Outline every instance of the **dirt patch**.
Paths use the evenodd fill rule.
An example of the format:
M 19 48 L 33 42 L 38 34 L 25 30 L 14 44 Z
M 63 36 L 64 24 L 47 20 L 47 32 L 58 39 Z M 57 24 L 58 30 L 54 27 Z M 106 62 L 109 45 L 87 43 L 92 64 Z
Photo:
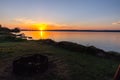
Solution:
M 46 71 L 42 74 L 38 74 L 30 76 L 20 76 L 13 74 L 12 67 L 12 58 L 11 61 L 7 60 L 5 62 L 3 68 L 1 68 L 2 70 L 0 72 L 0 80 L 54 80 L 52 79 L 57 80 L 69 80 L 69 76 L 67 66 L 67 64 L 65 64 L 64 57 L 59 57 L 47 55 L 48 56 L 49 64 L 48 70 Z

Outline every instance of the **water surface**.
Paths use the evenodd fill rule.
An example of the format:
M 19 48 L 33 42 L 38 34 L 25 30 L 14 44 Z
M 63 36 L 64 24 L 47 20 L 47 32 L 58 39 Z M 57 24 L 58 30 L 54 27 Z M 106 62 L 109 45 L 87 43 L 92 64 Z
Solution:
M 118 32 L 61 32 L 55 31 L 57 32 L 53 31 L 22 31 L 23 34 L 24 32 L 26 36 L 29 36 L 34 37 L 32 38 L 36 40 L 41 39 L 48 39 L 46 38 L 52 39 L 56 41 L 69 41 L 74 42 L 88 46 L 94 45 L 95 46 L 98 48 L 104 49 L 106 51 L 115 51 L 120 52 L 120 33 Z

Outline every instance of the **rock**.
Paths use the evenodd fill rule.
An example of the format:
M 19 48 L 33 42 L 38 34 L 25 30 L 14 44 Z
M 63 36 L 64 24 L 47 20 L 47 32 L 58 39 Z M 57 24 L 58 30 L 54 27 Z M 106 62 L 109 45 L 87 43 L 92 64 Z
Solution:
M 56 42 L 51 39 L 41 39 L 38 41 L 45 43 L 45 44 L 56 45 Z
M 90 54 L 102 57 L 104 57 L 106 52 L 93 46 L 90 46 L 86 48 L 86 52 Z
M 47 70 L 48 66 L 48 57 L 43 55 L 38 54 L 35 54 L 31 55 L 22 56 L 19 58 L 14 60 L 13 63 L 13 73 L 21 75 L 32 75 L 38 73 L 42 73 Z
M 79 44 L 66 41 L 60 41 L 62 42 L 58 42 L 57 45 L 58 46 L 63 48 L 66 49 L 77 52 L 84 52 L 86 48 L 85 46 Z
M 96 56 L 102 57 L 106 57 L 105 53 L 101 52 L 100 52 L 96 54 L 98 55 Z

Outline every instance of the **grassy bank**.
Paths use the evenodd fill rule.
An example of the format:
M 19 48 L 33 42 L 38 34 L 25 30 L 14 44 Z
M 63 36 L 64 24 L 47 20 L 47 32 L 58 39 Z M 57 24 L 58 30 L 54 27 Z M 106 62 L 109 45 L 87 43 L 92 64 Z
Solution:
M 115 60 L 102 58 L 101 57 L 97 57 L 92 55 L 84 54 L 84 52 L 73 52 L 66 49 L 61 48 L 48 44 L 46 44 L 40 41 L 25 41 L 23 42 L 10 42 L 0 43 L 0 80 L 41 80 L 39 79 L 44 80 L 112 80 L 115 72 L 120 62 Z M 45 72 L 42 76 L 38 76 L 40 75 L 26 77 L 22 76 L 23 77 L 19 76 L 12 75 L 12 70 L 11 72 L 12 66 L 12 62 L 16 57 L 27 54 L 34 54 L 36 53 L 43 54 L 47 56 L 48 56 L 50 62 L 51 62 L 55 65 L 50 66 L 50 67 L 46 73 Z

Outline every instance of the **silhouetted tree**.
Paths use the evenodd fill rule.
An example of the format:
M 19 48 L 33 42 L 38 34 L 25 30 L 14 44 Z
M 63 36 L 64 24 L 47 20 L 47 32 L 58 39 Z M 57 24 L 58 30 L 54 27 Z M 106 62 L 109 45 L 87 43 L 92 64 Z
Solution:
M 15 28 L 10 31 L 12 32 L 19 33 L 20 31 L 20 29 L 19 28 Z
M 2 25 L 0 25 L 0 32 L 5 33 L 9 33 L 11 30 L 10 29 L 6 27 L 2 27 Z
M 18 34 L 20 35 L 16 34 L 20 32 L 20 29 L 18 28 L 10 29 L 6 27 L 2 27 L 2 25 L 0 25 L 0 42 L 9 41 L 18 41 L 27 40 L 26 36 L 24 35 L 26 34 Z
M 0 29 L 2 27 L 1 23 L 0 25 Z

